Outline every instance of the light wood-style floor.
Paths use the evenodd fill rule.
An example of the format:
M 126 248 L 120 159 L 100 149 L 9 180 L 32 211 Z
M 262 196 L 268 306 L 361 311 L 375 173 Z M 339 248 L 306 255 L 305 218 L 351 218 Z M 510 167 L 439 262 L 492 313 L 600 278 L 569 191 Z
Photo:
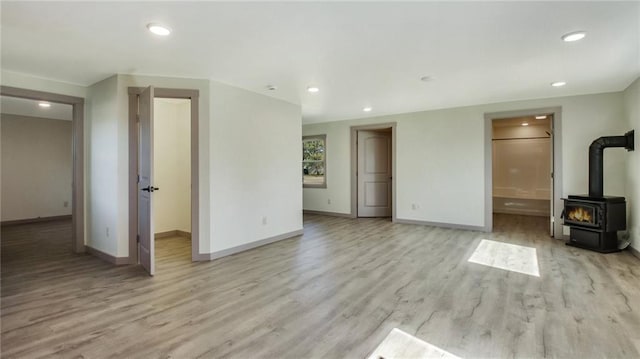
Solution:
M 157 275 L 151 279 L 137 266 L 114 267 L 91 256 L 69 254 L 70 223 L 56 222 L 2 228 L 1 340 L 2 357 L 27 358 L 41 357 L 128 358 L 363 358 L 370 354 L 394 327 L 463 358 L 531 358 L 536 357 L 587 358 L 640 357 L 640 261 L 627 252 L 605 255 L 569 247 L 546 236 L 546 219 L 497 215 L 493 234 L 411 225 L 394 224 L 382 219 L 350 219 L 305 215 L 305 235 L 211 262 L 190 263 L 187 239 L 157 239 Z M 537 277 L 467 262 L 482 238 L 536 248 L 541 277 Z

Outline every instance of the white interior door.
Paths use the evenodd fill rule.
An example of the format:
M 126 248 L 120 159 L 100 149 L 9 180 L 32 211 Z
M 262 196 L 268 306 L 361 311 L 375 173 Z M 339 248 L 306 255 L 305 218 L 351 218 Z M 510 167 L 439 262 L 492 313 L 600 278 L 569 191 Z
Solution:
M 141 94 L 139 98 L 139 154 L 138 207 L 138 228 L 139 250 L 139 263 L 153 276 L 155 271 L 154 256 L 153 206 L 153 198 L 152 194 L 155 189 L 153 186 L 153 107 L 154 91 L 153 87 L 148 87 Z
M 364 130 L 358 132 L 357 144 L 358 168 L 357 172 L 358 176 L 358 217 L 390 217 L 392 214 L 391 184 L 392 176 L 391 153 L 392 155 L 391 133 L 387 131 L 368 131 Z

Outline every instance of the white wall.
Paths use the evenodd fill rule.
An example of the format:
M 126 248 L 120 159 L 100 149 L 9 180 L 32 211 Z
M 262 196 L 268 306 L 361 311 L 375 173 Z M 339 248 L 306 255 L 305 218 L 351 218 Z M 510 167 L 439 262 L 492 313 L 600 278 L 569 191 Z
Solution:
M 588 192 L 588 146 L 594 139 L 603 135 L 622 134 L 628 126 L 622 118 L 622 93 L 600 94 L 511 102 L 404 114 L 318 124 L 303 125 L 303 135 L 327 134 L 327 189 L 304 188 L 304 209 L 342 213 L 350 213 L 350 169 L 349 126 L 378 123 L 397 122 L 396 157 L 397 218 L 424 221 L 484 227 L 484 181 L 485 177 L 484 138 L 484 113 L 511 111 L 562 106 L 562 118 L 563 195 Z M 625 195 L 625 178 L 619 174 L 626 171 L 624 152 L 613 150 L 605 153 L 605 193 L 611 195 Z M 418 209 L 412 210 L 412 203 L 420 204 Z M 464 204 L 465 210 L 461 212 L 460 205 Z
M 72 153 L 72 122 L 68 121 L 2 114 L 1 123 L 1 175 L 2 221 L 6 221 L 67 215 L 71 215 Z
M 185 232 L 191 232 L 191 190 L 190 123 L 191 119 L 190 110 L 190 101 L 185 99 L 162 99 L 156 98 L 154 102 L 154 173 L 153 184 L 161 190 L 153 193 L 154 219 L 154 229 L 156 233 L 178 230 Z
M 631 246 L 637 250 L 640 250 L 640 143 L 639 139 L 640 127 L 640 78 L 635 80 L 624 92 L 624 114 L 628 130 L 635 129 L 635 151 L 627 153 L 627 165 L 626 180 L 628 221 L 627 227 L 631 235 L 632 242 Z
M 300 166 L 301 162 L 301 111 L 299 106 L 248 91 L 212 81 L 210 93 L 211 99 L 211 190 L 212 232 L 211 253 L 302 229 L 302 183 Z M 263 225 L 263 216 L 268 221 Z
M 112 255 L 118 254 L 119 222 L 119 198 L 118 177 L 123 174 L 118 172 L 118 148 L 121 144 L 121 140 L 118 135 L 118 100 L 117 96 L 118 80 L 116 75 L 90 86 L 85 104 L 88 114 L 85 120 L 85 130 L 89 133 L 86 138 L 87 150 L 85 154 L 87 159 L 86 192 L 86 230 L 87 234 L 86 245 Z

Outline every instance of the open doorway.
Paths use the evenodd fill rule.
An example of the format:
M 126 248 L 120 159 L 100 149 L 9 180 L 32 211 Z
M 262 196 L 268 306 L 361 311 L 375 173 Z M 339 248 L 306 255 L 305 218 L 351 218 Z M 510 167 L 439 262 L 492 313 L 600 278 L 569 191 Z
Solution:
M 130 263 L 140 263 L 151 275 L 155 274 L 156 259 L 172 261 L 179 260 L 197 260 L 198 246 L 198 90 L 158 89 L 149 86 L 148 88 L 129 88 L 130 107 Z
M 563 239 L 563 227 L 561 217 L 563 202 L 561 198 L 562 192 L 562 144 L 561 139 L 562 127 L 562 109 L 558 107 L 545 108 L 489 113 L 485 114 L 485 231 L 492 232 L 494 227 L 494 143 L 500 141 L 494 141 L 494 123 L 498 124 L 502 121 L 511 121 L 514 128 L 520 125 L 520 133 L 532 132 L 528 135 L 519 135 L 523 137 L 535 137 L 527 141 L 538 140 L 548 143 L 548 147 L 538 144 L 539 151 L 549 151 L 549 170 L 538 169 L 541 174 L 540 180 L 527 179 L 531 184 L 536 183 L 537 191 L 533 191 L 534 195 L 523 195 L 522 191 L 514 190 L 517 194 L 512 197 L 529 197 L 527 198 L 515 198 L 519 200 L 533 200 L 534 202 L 524 202 L 510 201 L 509 190 L 498 189 L 495 197 L 502 197 L 507 199 L 495 199 L 501 207 L 498 211 L 509 205 L 512 209 L 519 207 L 526 211 L 521 214 L 531 214 L 536 213 L 547 216 L 542 208 L 547 202 L 535 202 L 538 199 L 545 201 L 548 193 L 549 207 L 548 222 L 543 221 L 541 231 L 547 232 L 556 239 Z M 517 136 L 504 131 L 498 133 L 497 139 Z M 499 180 L 496 184 L 500 187 L 510 187 Z M 533 127 L 538 123 L 543 127 L 548 123 L 547 129 Z M 543 177 L 547 177 L 549 186 L 543 185 Z M 513 140 L 504 140 L 522 142 L 523 138 Z M 512 168 L 513 175 L 520 169 Z M 534 203 L 538 204 L 538 210 L 534 209 Z M 505 126 L 509 122 L 502 122 Z M 546 176 L 542 175 L 546 171 Z
M 34 243 L 34 246 L 42 249 L 44 245 L 53 245 L 52 249 L 80 253 L 85 251 L 84 238 L 84 176 L 83 137 L 84 99 L 75 97 L 45 92 L 3 86 L 0 88 L 2 115 L 1 121 L 2 145 L 2 220 L 3 228 L 15 224 L 26 224 L 45 223 L 31 229 L 38 233 L 47 231 L 47 225 L 55 226 L 55 231 L 59 235 L 54 243 Z M 40 253 L 52 253 L 46 249 Z M 5 243 L 9 237 L 2 236 Z M 42 236 L 33 236 L 29 240 Z M 3 248 L 3 259 L 6 254 Z
M 190 117 L 191 99 L 162 98 L 156 97 L 154 101 L 153 142 L 153 169 L 154 177 L 153 184 L 160 189 L 154 191 L 153 212 L 153 223 L 156 253 L 156 257 L 171 257 L 175 260 L 191 260 L 191 204 Z
M 550 236 L 553 236 L 553 226 L 551 221 L 553 210 L 553 191 L 552 170 L 553 166 L 552 115 L 548 114 L 500 119 L 492 120 L 492 142 L 493 214 L 500 214 L 545 217 L 551 225 L 549 226 Z
M 382 124 L 351 127 L 351 164 L 352 170 L 351 197 L 351 217 L 366 217 L 391 218 L 395 221 L 395 185 L 394 181 L 395 173 L 395 123 Z

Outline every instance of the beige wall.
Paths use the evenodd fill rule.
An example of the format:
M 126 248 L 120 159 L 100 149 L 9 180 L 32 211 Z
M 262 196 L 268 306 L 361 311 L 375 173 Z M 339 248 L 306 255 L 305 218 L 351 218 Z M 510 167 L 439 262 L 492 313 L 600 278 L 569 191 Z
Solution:
M 67 121 L 3 114 L 1 118 L 1 175 L 2 221 L 7 221 L 65 215 L 71 215 L 72 153 L 72 121 Z
M 632 245 L 636 250 L 640 250 L 640 136 L 640 78 L 635 80 L 624 92 L 624 114 L 628 130 L 635 129 L 635 151 L 627 153 L 627 165 L 626 178 L 628 221 L 627 227 L 631 235 Z
M 154 101 L 154 175 L 153 184 L 161 189 L 153 194 L 154 228 L 156 233 L 178 230 L 190 233 L 191 227 L 191 172 L 190 141 L 190 101 L 183 99 L 156 99 Z

